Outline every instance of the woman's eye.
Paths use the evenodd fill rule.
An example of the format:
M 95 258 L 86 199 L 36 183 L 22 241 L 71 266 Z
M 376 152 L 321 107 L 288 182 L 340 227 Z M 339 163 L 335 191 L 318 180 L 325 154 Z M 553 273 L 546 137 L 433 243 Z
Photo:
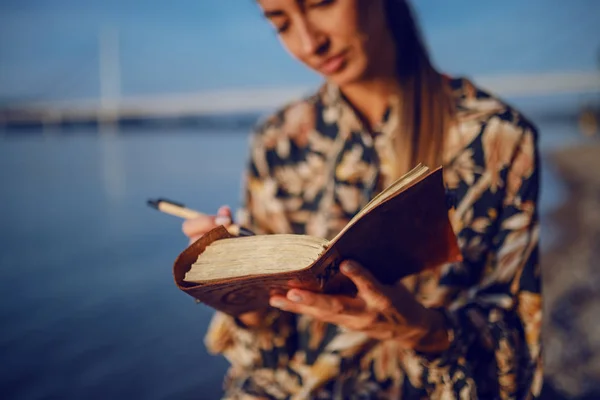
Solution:
M 288 28 L 290 24 L 286 23 L 278 26 L 276 26 L 276 30 L 278 34 L 284 33 Z
M 312 7 L 316 7 L 325 6 L 332 4 L 335 0 L 314 0 L 316 1 L 312 1 L 308 2 L 308 5 Z

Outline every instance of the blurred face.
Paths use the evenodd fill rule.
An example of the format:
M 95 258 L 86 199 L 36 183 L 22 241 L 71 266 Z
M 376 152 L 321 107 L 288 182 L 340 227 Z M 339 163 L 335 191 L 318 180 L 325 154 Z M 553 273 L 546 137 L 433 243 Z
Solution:
M 389 56 L 393 49 L 391 35 L 385 18 L 383 0 L 257 0 L 264 14 L 277 31 L 281 42 L 291 55 L 326 78 L 341 86 L 377 77 L 377 75 L 394 68 L 390 61 L 395 58 Z

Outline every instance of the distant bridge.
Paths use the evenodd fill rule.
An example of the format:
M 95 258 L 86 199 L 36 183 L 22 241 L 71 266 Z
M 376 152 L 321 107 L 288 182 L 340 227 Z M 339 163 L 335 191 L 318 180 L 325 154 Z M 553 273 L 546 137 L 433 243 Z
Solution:
M 62 101 L 37 101 L 0 105 L 0 127 L 45 127 L 77 125 L 81 124 L 106 125 L 134 123 L 187 122 L 195 120 L 214 122 L 227 125 L 233 120 L 232 115 L 242 116 L 242 121 L 247 121 L 258 113 L 268 112 L 288 102 L 306 95 L 315 89 L 308 86 L 217 91 L 183 94 L 168 94 L 126 97 L 121 95 L 121 72 L 119 31 L 106 26 L 99 34 L 98 48 L 100 94 L 99 98 Z M 504 98 L 552 96 L 550 95 L 600 93 L 600 71 L 516 74 L 474 77 L 474 81 L 480 86 Z M 584 110 L 585 120 L 597 121 L 598 105 L 593 110 Z M 87 41 L 82 48 L 82 54 L 91 49 Z
M 237 113 L 259 113 L 271 110 L 283 104 L 308 94 L 313 88 L 305 86 L 303 87 L 272 88 L 248 90 L 224 90 L 210 92 L 115 98 L 86 99 L 63 101 L 43 101 L 21 104 L 0 108 L 0 126 L 17 126 L 38 125 L 45 126 L 86 123 L 97 124 L 108 124 L 129 121 L 175 120 L 196 117 Z M 480 86 L 506 98 L 544 96 L 562 94 L 600 93 L 600 72 L 563 72 L 561 73 L 541 73 L 517 75 L 506 75 L 474 77 L 474 81 Z
M 67 122 L 78 123 L 94 121 L 99 123 L 133 119 L 175 119 L 220 114 L 261 112 L 306 94 L 310 88 L 303 87 L 281 88 L 246 90 L 229 90 L 183 94 L 172 94 L 148 96 L 134 96 L 107 101 L 102 99 L 84 99 L 78 100 L 33 102 L 0 109 L 0 124 L 10 125 L 40 122 L 46 125 L 59 124 Z

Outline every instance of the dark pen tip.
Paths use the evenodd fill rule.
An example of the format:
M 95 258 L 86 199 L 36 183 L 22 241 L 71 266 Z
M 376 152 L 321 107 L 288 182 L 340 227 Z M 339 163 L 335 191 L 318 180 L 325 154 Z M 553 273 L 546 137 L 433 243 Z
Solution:
M 255 234 L 255 233 L 248 229 L 240 226 L 239 229 L 239 236 L 254 236 Z
M 154 208 L 158 209 L 160 203 L 167 203 L 181 208 L 186 207 L 181 203 L 180 203 L 164 198 L 158 198 L 156 199 L 149 199 L 147 202 L 148 205 Z
M 147 205 L 153 208 L 158 209 L 159 200 L 158 200 L 151 199 L 147 200 Z

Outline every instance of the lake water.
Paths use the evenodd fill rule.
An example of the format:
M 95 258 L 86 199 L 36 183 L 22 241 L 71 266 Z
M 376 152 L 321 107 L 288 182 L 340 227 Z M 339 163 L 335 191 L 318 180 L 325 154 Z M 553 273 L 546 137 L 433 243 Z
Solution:
M 145 205 L 146 198 L 168 197 L 203 211 L 212 212 L 221 204 L 236 206 L 240 192 L 240 174 L 246 157 L 247 137 L 241 132 L 197 132 L 181 130 L 100 135 L 90 132 L 6 135 L 0 137 L 0 294 L 0 392 L 5 399 L 99 399 L 118 398 L 163 399 L 214 399 L 219 397 L 222 377 L 227 365 L 224 359 L 207 355 L 202 342 L 211 311 L 178 290 L 173 283 L 171 267 L 175 257 L 186 245 L 179 219 L 156 212 Z M 542 132 L 541 145 L 544 152 L 582 140 L 571 121 L 539 123 Z M 563 201 L 564 193 L 550 165 L 544 164 L 541 211 L 545 213 Z M 544 247 L 552 240 L 552 226 L 546 226 L 543 233 Z

